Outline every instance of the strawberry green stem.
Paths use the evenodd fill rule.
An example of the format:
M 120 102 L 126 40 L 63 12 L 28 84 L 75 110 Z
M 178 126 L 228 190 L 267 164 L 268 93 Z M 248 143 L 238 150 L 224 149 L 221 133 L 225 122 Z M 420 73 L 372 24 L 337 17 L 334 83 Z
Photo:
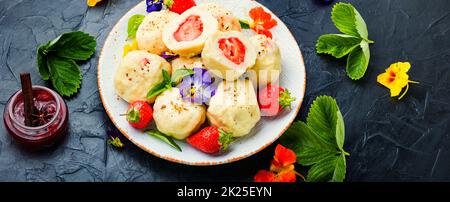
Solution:
M 295 97 L 291 97 L 290 93 L 287 89 L 284 91 L 279 93 L 279 104 L 280 104 L 282 108 L 291 107 L 291 103 L 297 99 Z

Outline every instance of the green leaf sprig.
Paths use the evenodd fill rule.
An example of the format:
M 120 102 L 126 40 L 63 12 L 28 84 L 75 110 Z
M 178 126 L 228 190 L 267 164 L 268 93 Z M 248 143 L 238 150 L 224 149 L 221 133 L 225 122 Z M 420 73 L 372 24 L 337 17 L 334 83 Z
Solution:
M 280 140 L 283 145 L 293 150 L 297 155 L 297 162 L 304 166 L 311 166 L 306 177 L 306 181 L 328 181 L 341 182 L 344 180 L 346 172 L 346 161 L 345 156 L 349 154 L 344 150 L 345 128 L 344 121 L 341 113 L 335 99 L 329 96 L 318 96 L 311 106 L 308 114 L 306 123 L 300 121 L 295 123 L 281 136 Z
M 319 37 L 316 46 L 317 53 L 322 53 L 329 54 L 336 58 L 341 58 L 348 55 L 346 69 L 347 74 L 351 79 L 356 80 L 361 79 L 365 73 L 369 64 L 370 56 L 369 44 L 373 43 L 375 42 L 368 39 L 368 33 L 366 23 L 357 10 L 349 3 L 336 3 L 332 10 L 331 17 L 334 24 L 337 28 L 340 31 L 345 34 L 326 34 Z
M 82 78 L 81 71 L 76 61 L 86 61 L 95 53 L 96 47 L 96 40 L 88 34 L 80 31 L 75 31 L 63 34 L 45 44 L 38 47 L 37 52 L 37 59 L 38 71 L 43 80 L 50 80 L 55 89 L 63 96 L 70 96 L 79 90 Z
M 151 136 L 161 140 L 166 143 L 170 146 L 181 152 L 182 151 L 181 147 L 177 144 L 176 143 L 171 137 L 164 134 L 157 130 L 148 130 L 144 132 Z
M 164 91 L 171 88 L 179 83 L 183 77 L 188 76 L 194 74 L 194 71 L 191 69 L 184 68 L 182 69 L 178 69 L 173 72 L 172 76 L 165 70 L 163 68 L 162 72 L 163 78 L 163 82 L 160 83 L 148 91 L 147 96 L 145 96 L 149 99 L 153 97 L 158 95 Z
M 140 25 L 143 21 L 145 17 L 145 16 L 140 14 L 136 14 L 132 16 L 131 16 L 128 22 L 127 30 L 128 34 L 128 38 L 130 39 L 134 39 L 136 37 L 136 33 Z

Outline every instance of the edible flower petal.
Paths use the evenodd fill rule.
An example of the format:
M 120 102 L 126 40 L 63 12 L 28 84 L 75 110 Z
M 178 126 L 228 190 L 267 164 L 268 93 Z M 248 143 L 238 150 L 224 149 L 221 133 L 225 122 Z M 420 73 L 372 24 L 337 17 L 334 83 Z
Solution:
M 270 171 L 264 170 L 260 170 L 254 177 L 254 182 L 296 182 L 296 175 L 302 176 L 296 172 L 294 164 L 296 161 L 296 154 L 291 150 L 279 144 L 278 144 L 275 150 L 275 154 L 273 159 L 271 162 Z
M 134 38 L 131 44 L 126 44 L 123 49 L 123 53 L 122 57 L 126 56 L 129 52 L 136 50 L 139 50 L 137 40 L 135 39 Z
M 165 59 L 170 62 L 171 61 L 179 57 L 180 56 L 171 52 L 166 51 L 162 53 L 161 57 Z
M 163 1 L 161 0 L 146 0 L 147 9 L 146 10 L 148 13 L 156 11 L 161 11 L 162 9 Z
M 205 69 L 201 68 L 193 68 L 194 74 L 189 76 L 184 77 L 180 85 L 180 93 L 183 99 L 184 100 L 200 104 L 205 104 L 209 103 L 210 98 L 215 95 L 215 92 L 217 88 L 217 84 L 215 82 L 216 79 Z
M 409 77 L 407 73 L 409 70 L 411 66 L 409 62 L 398 62 L 393 64 L 392 64 L 387 68 L 385 72 L 377 76 L 377 82 L 390 89 L 391 97 L 394 97 L 399 95 L 404 87 L 406 87 L 406 90 L 404 92 L 398 99 L 400 99 L 405 95 L 409 88 L 409 83 L 419 83 L 414 81 L 409 80 Z
M 95 5 L 101 1 L 103 0 L 87 0 L 87 5 L 90 7 L 92 7 L 97 6 Z
M 275 150 L 275 154 L 271 163 L 271 171 L 291 170 L 295 169 L 293 165 L 296 161 L 296 154 L 291 150 L 281 145 L 278 145 Z
M 267 12 L 261 7 L 255 7 L 249 11 L 249 15 L 253 20 L 253 21 L 250 25 L 250 26 L 257 34 L 261 34 L 265 35 L 270 38 L 272 38 L 272 34 L 269 30 L 277 25 L 277 21 L 276 20 L 272 18 L 271 14 Z
M 257 182 L 275 182 L 276 178 L 275 174 L 272 172 L 271 172 L 264 170 L 260 170 L 254 177 L 254 181 Z
M 122 142 L 119 134 L 112 131 L 107 131 L 108 140 L 107 141 L 108 144 L 113 146 L 117 148 L 123 148 L 125 146 Z

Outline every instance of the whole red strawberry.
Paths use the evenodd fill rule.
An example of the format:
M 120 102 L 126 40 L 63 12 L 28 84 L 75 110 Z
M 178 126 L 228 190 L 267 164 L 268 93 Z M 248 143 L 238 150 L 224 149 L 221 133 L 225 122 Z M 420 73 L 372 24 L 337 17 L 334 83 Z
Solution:
M 180 14 L 181 14 L 190 8 L 196 6 L 196 4 L 194 0 L 164 0 L 164 4 L 168 7 L 170 11 Z
M 152 108 L 147 102 L 143 101 L 136 101 L 132 103 L 131 103 L 127 111 L 126 118 L 130 125 L 135 128 L 140 129 L 146 128 L 152 119 L 153 117 L 153 112 Z
M 206 153 L 210 154 L 214 154 L 227 150 L 229 144 L 232 142 L 233 138 L 232 134 L 224 132 L 224 131 L 214 126 L 208 126 L 195 134 L 187 138 L 187 142 L 194 147 Z
M 269 83 L 266 87 L 259 92 L 258 100 L 262 115 L 267 116 L 275 116 L 285 108 L 290 107 L 292 102 L 295 101 L 295 98 L 291 97 L 290 92 L 282 87 L 275 85 L 273 85 Z

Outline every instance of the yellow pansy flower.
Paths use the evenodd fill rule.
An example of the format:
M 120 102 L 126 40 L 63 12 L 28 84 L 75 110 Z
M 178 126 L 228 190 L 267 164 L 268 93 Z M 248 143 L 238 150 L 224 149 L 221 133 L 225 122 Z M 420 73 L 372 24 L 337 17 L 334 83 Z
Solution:
M 91 7 L 95 6 L 98 2 L 103 1 L 101 0 L 87 0 L 87 5 Z
M 122 57 L 126 56 L 130 51 L 139 50 L 137 40 L 135 39 L 132 40 L 134 41 L 130 44 L 126 44 L 123 49 L 123 53 Z
M 409 70 L 411 66 L 409 62 L 398 62 L 393 64 L 392 64 L 387 68 L 385 72 L 377 76 L 377 82 L 390 89 L 391 97 L 393 97 L 398 96 L 404 87 L 406 86 L 406 90 L 404 92 L 398 99 L 400 99 L 405 95 L 409 88 L 409 83 L 419 83 L 414 81 L 409 80 L 409 77 L 407 73 Z

